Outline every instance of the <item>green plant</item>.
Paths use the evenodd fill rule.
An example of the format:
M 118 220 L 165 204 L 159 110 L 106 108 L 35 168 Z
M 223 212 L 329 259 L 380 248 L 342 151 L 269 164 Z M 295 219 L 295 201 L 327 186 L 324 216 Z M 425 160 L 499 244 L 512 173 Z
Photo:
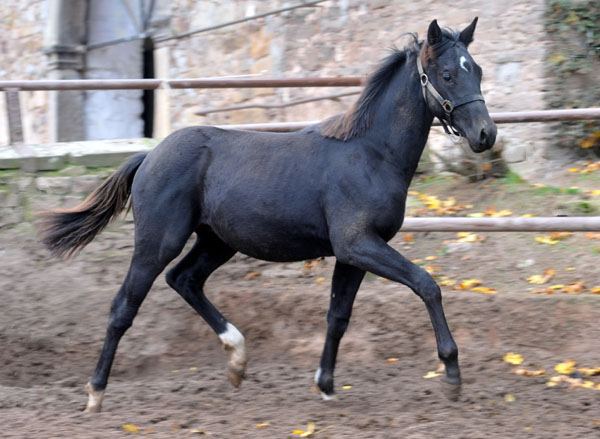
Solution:
M 551 79 L 553 92 L 546 95 L 546 100 L 551 108 L 581 108 L 597 106 L 600 101 L 600 89 L 597 85 L 600 78 L 600 4 L 597 0 L 548 0 L 546 18 L 546 30 L 552 41 L 546 64 Z M 558 124 L 555 139 L 557 145 L 566 146 L 593 152 L 600 156 L 600 121 L 566 122 Z

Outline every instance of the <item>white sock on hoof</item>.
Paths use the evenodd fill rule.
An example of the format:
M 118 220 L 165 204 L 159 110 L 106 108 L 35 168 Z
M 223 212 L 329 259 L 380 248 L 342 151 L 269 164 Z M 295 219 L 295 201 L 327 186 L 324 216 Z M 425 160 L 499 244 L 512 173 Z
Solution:
M 335 395 L 329 395 L 322 391 L 319 386 L 319 380 L 322 372 L 320 367 L 318 367 L 316 371 L 314 379 L 321 396 L 324 401 L 329 401 L 335 399 Z
M 101 411 L 102 401 L 103 401 L 104 391 L 95 391 L 92 387 L 90 383 L 85 386 L 88 391 L 88 401 L 86 407 L 85 412 L 92 413 L 96 413 Z
M 232 371 L 241 377 L 244 373 L 247 361 L 245 347 L 245 338 L 235 326 L 228 322 L 226 331 L 219 335 L 219 337 L 226 349 L 231 351 L 230 359 L 228 364 L 230 371 Z

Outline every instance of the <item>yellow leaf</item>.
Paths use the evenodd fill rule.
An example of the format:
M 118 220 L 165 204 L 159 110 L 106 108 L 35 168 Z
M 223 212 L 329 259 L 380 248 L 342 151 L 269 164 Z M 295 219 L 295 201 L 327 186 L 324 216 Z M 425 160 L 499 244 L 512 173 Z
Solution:
M 512 365 L 518 365 L 524 362 L 523 357 L 519 354 L 508 352 L 503 358 L 504 361 Z
M 505 401 L 508 402 L 513 402 L 517 399 L 511 394 L 506 394 L 504 397 Z
M 261 276 L 261 272 L 256 270 L 254 270 L 245 275 L 243 279 L 246 280 L 251 280 L 260 276 Z
M 566 273 L 567 272 L 574 271 L 577 269 L 574 267 L 569 267 L 565 268 Z
M 561 64 L 565 59 L 565 58 L 562 54 L 558 54 L 548 58 L 548 60 L 555 64 Z
M 581 372 L 586 375 L 591 376 L 600 375 L 600 367 L 594 367 L 590 368 L 579 368 L 578 371 Z
M 302 430 L 294 430 L 292 433 L 292 434 L 299 435 L 304 433 L 304 431 Z
M 405 233 L 403 236 L 405 242 L 410 243 L 414 242 L 414 238 L 413 234 L 409 233 Z
M 522 368 L 518 368 L 513 370 L 512 369 L 511 373 L 524 376 L 539 376 L 545 374 L 545 370 L 529 370 Z
M 573 168 L 569 168 L 568 171 L 573 173 L 575 172 L 579 172 L 580 170 L 580 168 L 575 167 Z
M 324 283 L 325 279 L 324 277 L 317 277 L 319 278 L 315 279 L 315 283 L 318 283 L 316 284 L 322 285 Z
M 549 236 L 541 235 L 540 236 L 536 236 L 535 239 L 538 242 L 543 244 L 554 245 L 559 243 L 559 241 L 555 239 L 553 239 Z
M 137 426 L 130 424 L 123 424 L 122 427 L 125 431 L 132 433 L 137 433 L 139 432 L 139 428 Z
M 300 437 L 310 437 L 315 431 L 315 423 L 313 422 L 309 422 L 307 428 L 309 429 L 301 434 L 300 433 Z
M 256 424 L 257 429 L 258 428 L 261 428 L 266 427 L 270 425 L 270 423 L 271 422 L 267 421 L 266 422 L 258 424 Z
M 456 284 L 456 280 L 450 279 L 444 279 L 438 282 L 439 287 L 440 286 L 452 286 Z
M 493 217 L 503 217 L 511 215 L 513 212 L 507 209 L 505 209 L 498 212 L 496 212 L 491 215 Z
M 350 385 L 346 385 L 342 386 L 343 391 L 344 390 L 348 390 L 352 388 L 354 386 Z
M 481 281 L 477 279 L 466 279 L 461 282 L 458 286 L 453 287 L 453 289 L 465 290 L 471 288 L 475 287 L 481 284 Z
M 521 217 L 526 218 L 535 217 L 535 215 L 533 214 L 528 214 L 530 213 L 521 215 Z
M 551 387 L 557 386 L 559 384 L 558 382 L 548 381 L 547 383 L 546 381 L 546 386 Z
M 407 192 L 409 196 L 410 195 L 417 196 L 419 195 L 419 192 L 417 191 L 411 190 Z
M 430 371 L 425 375 L 424 374 L 423 378 L 428 379 L 438 377 L 443 375 L 434 371 Z
M 485 213 L 470 213 L 466 215 L 468 216 L 466 217 L 479 218 L 484 217 L 485 215 Z
M 586 388 L 593 388 L 595 387 L 595 383 L 593 381 L 587 380 L 582 383 L 581 387 Z
M 189 370 L 191 371 L 195 371 L 199 368 L 195 367 L 190 367 Z
M 201 434 L 202 435 L 207 433 L 204 430 L 200 429 L 192 429 L 191 428 L 190 433 L 199 434 Z M 176 429 L 172 431 L 175 432 L 179 431 L 179 429 Z
M 557 364 L 554 368 L 556 372 L 563 374 L 568 374 L 574 371 L 575 369 L 576 362 L 573 360 L 568 360 L 565 362 Z
M 544 283 L 543 278 L 543 276 L 539 275 L 532 275 L 525 279 L 530 283 L 533 284 L 542 284 Z
M 595 286 L 590 289 L 590 293 L 593 294 L 600 294 L 600 286 Z
M 426 261 L 431 261 L 437 259 L 437 256 L 428 256 L 426 257 L 425 258 Z
M 556 284 L 548 287 L 548 289 L 553 290 L 562 290 L 565 286 L 566 285 L 560 284 Z
M 585 282 L 581 281 L 577 282 L 573 282 L 568 285 L 564 287 L 563 287 L 561 291 L 565 293 L 569 293 L 574 294 L 583 292 L 585 289 Z
M 478 292 L 485 294 L 497 294 L 498 292 L 496 289 L 487 287 L 479 286 L 481 287 L 475 287 L 471 288 L 471 291 Z
M 387 360 L 386 358 L 386 363 L 391 364 L 389 363 L 393 363 L 399 361 L 399 358 L 388 358 Z

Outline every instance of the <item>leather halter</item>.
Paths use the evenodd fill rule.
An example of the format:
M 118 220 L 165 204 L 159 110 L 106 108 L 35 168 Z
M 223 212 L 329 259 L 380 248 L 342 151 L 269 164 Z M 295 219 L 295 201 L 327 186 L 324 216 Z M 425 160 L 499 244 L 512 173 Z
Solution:
M 417 66 L 420 78 L 420 82 L 422 87 L 423 96 L 427 104 L 427 92 L 429 92 L 441 106 L 446 117 L 439 119 L 447 135 L 461 136 L 452 123 L 452 113 L 456 108 L 474 101 L 481 101 L 485 102 L 483 96 L 480 94 L 475 94 L 467 95 L 455 100 L 444 99 L 431 83 L 426 73 L 424 72 L 420 54 L 417 54 Z

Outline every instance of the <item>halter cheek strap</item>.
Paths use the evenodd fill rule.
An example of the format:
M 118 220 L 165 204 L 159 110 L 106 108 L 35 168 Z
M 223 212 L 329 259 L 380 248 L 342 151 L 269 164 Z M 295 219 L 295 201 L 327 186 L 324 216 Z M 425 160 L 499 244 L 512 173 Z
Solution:
M 417 66 L 420 78 L 420 82 L 422 87 L 422 92 L 425 100 L 427 103 L 427 92 L 429 92 L 440 105 L 444 112 L 446 118 L 439 118 L 446 134 L 451 135 L 460 136 L 460 133 L 453 127 L 452 120 L 452 113 L 456 108 L 474 101 L 481 101 L 485 102 L 483 96 L 480 94 L 473 94 L 464 96 L 453 101 L 449 99 L 444 99 L 431 83 L 423 68 L 420 55 L 417 55 Z

